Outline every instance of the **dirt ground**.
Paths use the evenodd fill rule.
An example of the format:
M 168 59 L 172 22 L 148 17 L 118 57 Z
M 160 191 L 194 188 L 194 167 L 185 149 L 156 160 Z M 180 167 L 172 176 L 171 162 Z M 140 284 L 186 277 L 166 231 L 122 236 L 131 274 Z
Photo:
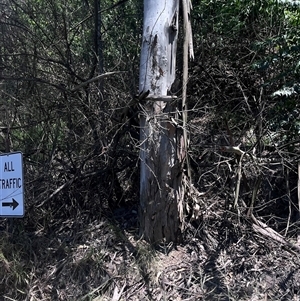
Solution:
M 300 261 L 299 252 L 253 230 L 252 223 L 247 217 L 225 210 L 221 200 L 210 200 L 209 210 L 201 210 L 202 214 L 185 228 L 184 241 L 181 245 L 162 245 L 154 249 L 143 241 L 137 239 L 137 211 L 135 207 L 120 208 L 110 215 L 101 215 L 97 218 L 83 213 L 75 218 L 66 220 L 62 223 L 53 221 L 46 225 L 39 224 L 40 229 L 31 232 L 21 219 L 8 227 L 6 219 L 0 222 L 0 300 L 73 300 L 80 301 L 91 300 L 95 301 L 106 300 L 159 300 L 163 301 L 198 300 L 300 300 Z

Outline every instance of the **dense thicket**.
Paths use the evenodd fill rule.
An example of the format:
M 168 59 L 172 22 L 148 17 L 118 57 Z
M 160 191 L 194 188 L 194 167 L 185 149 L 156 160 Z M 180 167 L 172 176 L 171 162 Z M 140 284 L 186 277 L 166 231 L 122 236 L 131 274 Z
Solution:
M 118 4 L 79 1 L 62 3 L 53 0 L 49 1 L 1 1 L 1 106 L 2 152 L 19 151 L 24 152 L 27 182 L 26 189 L 27 217 L 35 216 L 39 219 L 42 212 L 53 219 L 93 208 L 96 212 L 103 208 L 114 208 L 127 200 L 131 205 L 137 201 L 138 177 L 138 111 L 135 100 L 141 26 L 141 5 L 131 1 Z M 233 1 L 229 4 L 223 1 L 211 2 L 194 2 L 193 18 L 196 59 L 190 69 L 189 100 L 189 127 L 192 141 L 190 154 L 194 167 L 194 181 L 200 192 L 212 191 L 230 203 L 240 197 L 249 205 L 254 186 L 258 185 L 261 201 L 276 200 L 278 207 L 283 202 L 290 218 L 293 212 L 297 212 L 297 197 L 296 180 L 299 139 L 299 82 L 299 14 L 297 6 L 275 1 Z M 252 154 L 241 159 L 240 166 L 242 175 L 240 191 L 237 196 L 237 187 L 239 154 L 233 152 L 233 146 Z M 103 79 L 88 81 L 98 76 L 100 70 L 104 72 L 121 71 Z M 98 19 L 94 14 L 98 9 Z
M 135 81 L 137 77 L 140 27 L 141 17 L 141 7 L 129 1 L 125 4 L 112 7 L 111 3 L 102 1 L 99 16 L 102 16 L 101 37 L 98 32 L 99 24 L 95 24 L 95 8 L 93 2 L 84 1 L 62 2 L 54 1 L 8 1 L 2 3 L 1 22 L 1 94 L 2 112 L 1 125 L 7 133 L 2 144 L 2 151 L 21 150 L 25 157 L 27 183 L 27 217 L 37 205 L 42 210 L 51 211 L 51 216 L 59 208 L 60 214 L 74 212 L 85 207 L 99 211 L 102 206 L 113 205 L 122 201 L 132 185 L 119 182 L 121 172 L 122 180 L 130 182 L 137 165 L 134 142 L 138 137 L 138 131 L 131 126 L 136 123 L 137 116 L 131 106 L 136 89 Z M 99 65 L 104 61 L 104 72 L 126 71 L 101 80 L 87 82 L 99 75 Z M 100 41 L 104 57 L 98 57 Z M 64 200 L 58 206 L 57 199 Z M 131 198 L 136 194 L 133 189 Z
M 229 206 L 236 205 L 241 206 L 248 210 L 251 202 L 255 202 L 258 216 L 268 215 L 266 219 L 275 226 L 288 232 L 289 225 L 297 220 L 298 212 L 297 181 L 297 169 L 299 157 L 299 93 L 299 10 L 296 5 L 274 1 L 239 1 L 207 3 L 202 1 L 198 4 L 194 4 L 195 39 L 197 58 L 191 70 L 190 90 L 190 122 L 192 142 L 191 155 L 194 163 L 196 182 L 202 192 L 215 190 L 217 195 L 228 200 Z M 251 155 L 241 157 L 233 147 L 237 147 Z M 274 214 L 280 219 L 269 218 Z
M 137 92 L 142 12 L 142 4 L 138 0 L 118 1 L 99 1 L 22 0 L 0 0 L 0 148 L 1 152 L 22 151 L 24 155 L 26 186 L 26 215 L 10 229 L 13 233 L 25 230 L 36 235 L 41 232 L 47 235 L 80 222 L 93 221 L 103 215 L 114 216 L 119 208 L 125 206 L 136 207 L 138 202 L 139 176 L 138 159 L 139 141 L 139 115 L 135 96 Z M 188 92 L 190 148 L 194 187 L 200 192 L 200 197 L 190 186 L 186 208 L 187 225 L 199 226 L 202 222 L 201 212 L 215 202 L 225 199 L 226 209 L 239 215 L 251 213 L 285 235 L 294 236 L 298 217 L 297 172 L 299 157 L 299 113 L 300 11 L 296 1 L 246 1 L 242 0 L 222 1 L 193 0 L 193 25 L 195 60 L 191 65 Z M 95 80 L 103 67 L 103 73 L 115 72 L 102 79 Z M 181 75 L 181 51 L 179 46 L 178 80 Z M 28 273 L 21 282 L 25 288 L 30 278 Z M 9 281 L 15 282 L 13 277 L 0 287 L 0 295 Z M 181 89 L 178 85 L 175 92 L 180 102 Z M 0 225 L 3 230 L 9 223 L 2 219 Z M 100 7 L 99 18 L 95 18 L 95 7 Z M 7 276 L 0 271 L 0 280 Z

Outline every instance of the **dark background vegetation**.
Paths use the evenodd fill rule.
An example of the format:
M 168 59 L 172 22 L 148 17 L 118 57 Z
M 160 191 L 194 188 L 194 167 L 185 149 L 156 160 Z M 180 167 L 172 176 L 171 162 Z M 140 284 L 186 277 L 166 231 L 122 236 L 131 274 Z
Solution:
M 275 243 L 254 233 L 247 218 L 254 190 L 258 188 L 253 208 L 254 216 L 290 240 L 296 241 L 298 237 L 298 174 L 300 121 L 299 117 L 300 33 L 300 11 L 297 1 L 193 1 L 192 19 L 195 59 L 190 65 L 188 90 L 190 153 L 195 191 L 191 187 L 187 194 L 184 244 L 174 249 L 164 245 L 158 254 L 136 237 L 139 181 L 139 129 L 138 108 L 134 97 L 138 90 L 139 57 L 143 9 L 141 1 L 101 1 L 101 19 L 95 19 L 95 7 L 99 1 L 21 0 L 0 0 L 0 152 L 22 151 L 24 155 L 24 171 L 26 182 L 26 213 L 24 219 L 14 220 L 0 219 L 0 300 L 257 300 L 261 298 L 276 300 L 291 300 L 299 295 L 299 260 L 283 250 Z M 237 207 L 234 209 L 240 157 L 223 147 L 238 147 L 246 153 L 241 162 L 241 181 Z M 99 74 L 102 70 L 115 73 L 102 79 L 81 85 Z M 181 75 L 182 49 L 178 48 L 178 79 Z M 176 93 L 180 102 L 181 88 Z

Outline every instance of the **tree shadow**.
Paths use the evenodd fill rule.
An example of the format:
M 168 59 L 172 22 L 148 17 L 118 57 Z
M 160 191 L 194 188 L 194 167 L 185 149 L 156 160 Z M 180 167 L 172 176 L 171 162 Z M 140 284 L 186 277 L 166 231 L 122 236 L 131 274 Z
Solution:
M 202 227 L 201 234 L 201 238 L 207 257 L 202 266 L 203 274 L 201 278 L 203 283 L 202 284 L 205 289 L 206 298 L 213 300 L 218 300 L 227 301 L 232 300 L 231 297 L 230 289 L 226 280 L 226 270 L 221 266 L 226 264 L 226 258 L 229 254 L 231 245 L 237 242 L 238 239 L 234 225 L 227 220 L 226 213 L 219 221 L 213 221 L 219 223 L 219 226 L 210 227 L 210 223 Z

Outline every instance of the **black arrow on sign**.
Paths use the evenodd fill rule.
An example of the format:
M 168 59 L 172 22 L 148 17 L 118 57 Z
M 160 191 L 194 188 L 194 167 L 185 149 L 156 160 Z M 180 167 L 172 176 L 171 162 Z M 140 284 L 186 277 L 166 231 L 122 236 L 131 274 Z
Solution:
M 12 202 L 4 202 L 2 203 L 2 207 L 12 207 L 14 211 L 14 209 L 20 204 L 14 199 L 12 199 Z

